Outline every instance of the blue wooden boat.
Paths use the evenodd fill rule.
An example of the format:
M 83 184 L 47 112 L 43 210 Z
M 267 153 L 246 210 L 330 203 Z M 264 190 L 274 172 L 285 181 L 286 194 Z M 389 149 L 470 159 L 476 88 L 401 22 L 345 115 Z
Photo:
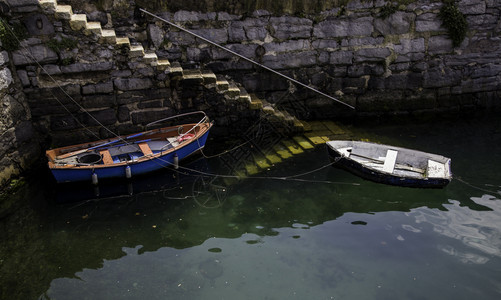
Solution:
M 197 123 L 191 123 L 154 129 L 134 134 L 82 144 L 47 150 L 48 166 L 57 182 L 67 182 L 90 181 L 95 184 L 101 179 L 116 178 L 127 178 L 155 171 L 164 168 L 177 168 L 180 161 L 200 151 L 204 148 L 212 124 L 204 112 L 194 112 L 203 114 L 202 120 Z M 148 124 L 147 127 L 155 125 L 165 121 L 195 113 L 189 113 L 164 119 Z
M 339 167 L 365 179 L 381 183 L 400 186 L 428 188 L 440 188 L 445 186 L 452 180 L 451 163 L 451 159 L 443 156 L 405 148 L 359 141 L 351 141 L 335 140 L 326 143 L 329 155 L 334 167 Z

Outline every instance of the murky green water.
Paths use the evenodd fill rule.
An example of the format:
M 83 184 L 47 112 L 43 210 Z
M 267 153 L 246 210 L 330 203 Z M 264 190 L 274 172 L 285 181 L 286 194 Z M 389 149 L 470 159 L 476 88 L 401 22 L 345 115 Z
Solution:
M 306 181 L 289 181 L 265 179 L 247 179 L 230 185 L 220 179 L 186 177 L 176 185 L 165 175 L 143 182 L 143 190 L 133 187 L 133 195 L 97 200 L 73 201 L 86 196 L 85 192 L 73 187 L 55 194 L 44 180 L 30 183 L 29 188 L 20 190 L 9 208 L 5 208 L 0 215 L 1 224 L 0 269 L 1 299 L 412 299 L 500 299 L 501 293 L 501 122 L 496 120 L 475 119 L 461 122 L 448 121 L 435 125 L 409 125 L 356 128 L 358 137 L 441 154 L 452 158 L 456 179 L 443 190 L 429 190 L 393 187 L 365 181 L 343 171 L 329 167 L 300 178 Z M 316 169 L 329 163 L 325 148 L 320 147 L 313 151 L 296 157 L 258 176 L 281 176 L 297 174 Z M 203 169 L 218 172 L 218 160 L 202 161 Z M 107 191 L 100 189 L 101 199 Z

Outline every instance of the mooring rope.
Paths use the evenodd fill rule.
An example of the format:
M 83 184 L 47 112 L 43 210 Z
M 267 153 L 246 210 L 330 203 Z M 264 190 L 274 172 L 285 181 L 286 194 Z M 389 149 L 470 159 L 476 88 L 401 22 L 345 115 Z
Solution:
M 97 119 L 82 106 L 72 97 L 68 94 L 46 69 L 37 61 L 33 54 L 29 51 L 27 47 L 23 45 L 17 36 L 8 24 L 7 24 L 2 20 L 4 23 L 4 27 L 8 28 L 8 29 L 12 35 L 27 54 L 22 51 L 20 51 L 27 61 L 31 61 L 35 63 L 56 85 L 60 89 L 64 95 L 70 99 L 79 109 L 85 113 L 94 121 L 101 127 L 120 140 L 127 144 L 127 142 Z M 51 93 L 56 101 L 78 122 L 78 124 L 98 138 L 96 134 L 94 133 L 79 121 L 71 112 L 51 91 Z M 31 57 L 27 57 L 28 54 Z
M 275 70 L 246 57 L 238 53 L 216 43 L 208 39 L 169 21 L 160 17 L 141 8 L 139 10 L 172 26 L 180 30 L 190 34 L 210 44 L 234 55 L 266 70 L 284 78 L 291 82 L 292 82 L 306 88 L 332 100 L 336 102 L 344 105 L 352 109 L 355 109 L 355 107 L 349 104 L 324 93 L 312 87 L 292 78 L 281 73 Z
M 453 179 L 455 179 L 464 184 L 472 188 L 488 193 L 496 194 L 500 194 L 501 196 L 501 191 L 493 191 L 489 190 L 479 187 L 475 186 L 459 177 L 453 177 Z

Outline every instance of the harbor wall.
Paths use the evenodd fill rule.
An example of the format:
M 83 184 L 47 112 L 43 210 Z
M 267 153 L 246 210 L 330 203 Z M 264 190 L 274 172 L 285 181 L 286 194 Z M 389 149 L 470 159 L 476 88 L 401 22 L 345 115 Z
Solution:
M 231 1 L 222 6 L 215 1 L 153 1 L 105 0 L 101 1 L 1 0 L 2 18 L 12 25 L 21 25 L 26 33 L 17 49 L 2 48 L 1 128 L 2 178 L 19 173 L 27 162 L 44 155 L 41 149 L 108 137 L 113 133 L 123 134 L 143 130 L 149 122 L 186 111 L 205 110 L 216 123 L 213 135 L 221 137 L 243 131 L 264 114 L 283 120 L 287 124 L 296 124 L 292 117 L 301 119 L 379 117 L 398 116 L 403 118 L 500 107 L 501 73 L 501 2 L 494 0 L 454 0 L 468 25 L 464 39 L 455 46 L 439 15 L 444 2 L 440 0 L 401 1 L 391 2 L 379 0 L 326 1 L 321 5 L 313 1 L 276 1 L 273 5 L 260 1 Z M 139 8 L 151 9 L 160 16 L 268 67 L 272 68 L 355 107 L 354 111 L 330 99 L 290 83 L 286 80 L 141 12 Z M 27 150 L 31 151 L 24 155 L 15 154 Z

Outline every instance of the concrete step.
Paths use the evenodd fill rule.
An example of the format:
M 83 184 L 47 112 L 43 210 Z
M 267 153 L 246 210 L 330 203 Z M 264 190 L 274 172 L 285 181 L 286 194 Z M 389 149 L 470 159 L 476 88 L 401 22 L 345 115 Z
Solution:
M 171 64 L 169 60 L 165 59 L 159 59 L 156 68 L 157 66 L 157 69 L 165 71 L 166 70 L 170 68 Z
M 155 52 L 149 52 L 144 54 L 143 59 L 144 63 L 148 64 L 152 66 L 156 66 L 158 63 L 158 57 Z
M 216 75 L 216 90 L 221 93 L 225 93 L 228 89 L 229 87 L 229 83 L 224 76 L 220 75 Z
M 99 43 L 116 44 L 116 34 L 114 29 L 103 29 L 102 32 L 100 39 L 99 38 Z
M 70 20 L 72 15 L 73 15 L 72 7 L 69 5 L 57 5 L 55 8 L 55 17 L 56 19 L 65 20 Z
M 251 101 L 249 107 L 249 109 L 254 110 L 262 109 L 263 108 L 263 104 L 261 100 L 255 94 L 251 94 L 250 97 L 251 97 Z
M 57 5 L 57 1 L 55 0 L 39 0 L 39 5 L 44 12 L 48 14 L 54 14 L 56 10 Z
M 183 70 L 183 75 L 182 79 L 184 84 L 203 85 L 204 79 L 200 70 L 198 69 L 187 69 Z
M 116 40 L 116 45 L 120 47 L 126 47 L 130 49 L 131 46 L 130 41 L 128 37 L 117 37 Z
M 79 31 L 79 30 L 87 28 L 87 18 L 85 14 L 72 14 L 70 18 L 69 24 L 72 29 L 72 30 Z
M 86 26 L 84 30 L 84 34 L 89 35 L 94 34 L 98 36 L 101 36 L 102 34 L 102 28 L 100 22 L 87 22 Z
M 138 45 L 131 45 L 130 47 L 129 54 L 129 58 L 131 58 L 144 57 L 144 53 L 145 54 L 143 46 L 140 44 Z
M 240 89 L 234 82 L 230 82 L 228 88 L 228 89 L 225 93 L 225 95 L 231 98 L 237 99 L 240 95 Z
M 204 84 L 207 85 L 215 84 L 217 80 L 216 74 L 213 73 L 213 72 L 206 70 L 205 70 L 201 72 L 204 80 Z
M 177 79 L 181 79 L 183 75 L 183 69 L 180 64 L 179 62 L 172 62 L 170 67 L 170 71 L 169 75 L 170 75 L 172 79 L 177 80 Z

